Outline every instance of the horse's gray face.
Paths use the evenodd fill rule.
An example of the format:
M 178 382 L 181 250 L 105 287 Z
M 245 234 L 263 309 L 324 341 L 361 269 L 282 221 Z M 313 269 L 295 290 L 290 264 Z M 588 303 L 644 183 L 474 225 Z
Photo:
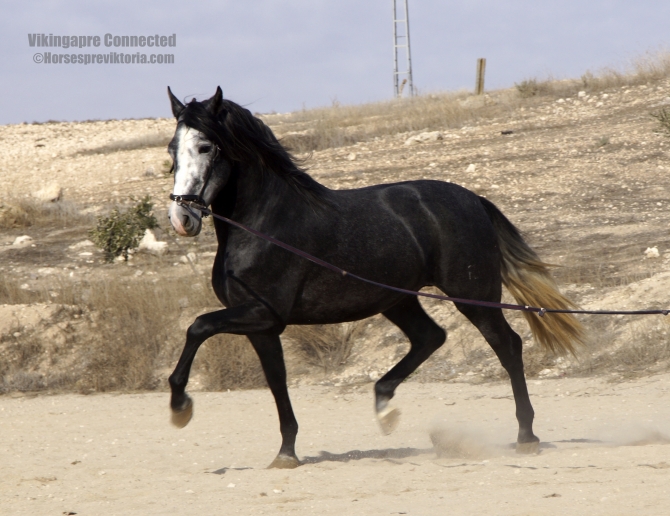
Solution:
M 205 181 L 207 181 L 206 188 L 201 194 L 207 205 L 209 205 L 220 188 L 222 179 L 219 174 L 210 172 L 207 180 L 209 169 L 215 165 L 216 148 L 201 132 L 180 123 L 170 144 L 168 150 L 174 162 L 174 195 L 197 195 L 201 193 Z M 202 219 L 199 211 L 192 209 L 193 213 L 173 201 L 169 209 L 168 215 L 171 223 L 176 232 L 182 236 L 197 236 L 202 228 Z

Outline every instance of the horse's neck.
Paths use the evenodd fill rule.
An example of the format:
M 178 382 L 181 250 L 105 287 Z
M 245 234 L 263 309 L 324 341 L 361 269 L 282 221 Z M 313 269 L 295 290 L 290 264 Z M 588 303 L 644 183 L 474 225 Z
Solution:
M 275 211 L 282 211 L 286 206 L 290 206 L 294 209 L 299 204 L 305 203 L 304 199 L 282 179 L 271 172 L 263 172 L 255 167 L 234 170 L 227 184 L 212 203 L 212 212 L 217 214 L 248 225 L 254 228 L 260 221 L 277 220 L 271 215 Z M 226 244 L 229 226 L 224 222 L 215 219 L 215 227 L 218 241 L 220 246 Z

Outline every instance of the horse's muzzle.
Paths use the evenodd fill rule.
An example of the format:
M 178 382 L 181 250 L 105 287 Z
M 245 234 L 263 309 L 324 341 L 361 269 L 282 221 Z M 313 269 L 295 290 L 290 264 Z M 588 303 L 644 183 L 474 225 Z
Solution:
M 192 237 L 196 236 L 200 233 L 202 225 L 202 219 L 197 210 L 190 210 L 174 202 L 173 202 L 169 210 L 169 218 L 172 226 L 177 233 L 181 236 Z

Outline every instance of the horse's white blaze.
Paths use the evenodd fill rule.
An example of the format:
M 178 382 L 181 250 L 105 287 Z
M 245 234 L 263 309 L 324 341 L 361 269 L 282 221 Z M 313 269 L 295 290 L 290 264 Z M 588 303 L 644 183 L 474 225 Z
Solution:
M 200 147 L 211 144 L 202 133 L 192 128 L 183 125 L 175 132 L 176 148 L 174 157 L 175 165 L 175 179 L 173 194 L 178 195 L 195 195 L 200 194 L 208 166 L 210 165 L 211 153 L 200 153 Z M 184 216 L 192 217 L 187 210 L 177 205 L 173 200 L 168 213 L 171 224 L 177 233 L 183 236 L 189 236 L 182 222 Z

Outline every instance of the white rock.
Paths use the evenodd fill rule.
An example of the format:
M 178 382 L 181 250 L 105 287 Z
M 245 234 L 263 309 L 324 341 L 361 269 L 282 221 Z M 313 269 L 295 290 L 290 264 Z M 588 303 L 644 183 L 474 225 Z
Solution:
M 29 245 L 33 243 L 33 238 L 27 235 L 23 235 L 18 237 L 14 240 L 12 245 L 17 246 L 25 246 Z
M 476 165 L 474 164 L 469 164 L 467 168 L 466 169 L 466 173 L 474 173 L 476 169 Z
M 355 152 L 354 154 L 353 152 L 349 154 L 346 159 L 350 161 L 352 161 L 356 160 L 357 156 Z
M 156 240 L 155 235 L 151 229 L 146 229 L 143 237 L 139 244 L 138 249 L 140 252 L 144 252 L 155 255 L 160 256 L 165 255 L 168 251 L 168 246 L 167 242 L 159 241 Z
M 650 247 L 652 248 L 647 248 L 644 252 L 646 260 L 647 259 L 652 259 L 659 258 L 660 254 L 658 248 L 656 247 Z
M 41 201 L 46 202 L 54 202 L 59 201 L 62 197 L 63 189 L 56 183 L 50 183 L 45 186 L 41 189 L 37 191 L 32 193 L 32 196 Z
M 578 94 L 578 98 L 582 98 L 586 97 L 586 92 L 584 91 L 579 91 Z
M 425 132 L 418 135 L 413 136 L 407 139 L 404 143 L 404 145 L 413 145 L 415 144 L 441 140 L 444 138 L 440 131 L 434 131 L 430 132 Z
M 93 242 L 87 239 L 87 240 L 82 241 L 72 245 L 68 246 L 68 248 L 74 250 L 86 247 L 90 247 L 95 245 L 94 244 Z

